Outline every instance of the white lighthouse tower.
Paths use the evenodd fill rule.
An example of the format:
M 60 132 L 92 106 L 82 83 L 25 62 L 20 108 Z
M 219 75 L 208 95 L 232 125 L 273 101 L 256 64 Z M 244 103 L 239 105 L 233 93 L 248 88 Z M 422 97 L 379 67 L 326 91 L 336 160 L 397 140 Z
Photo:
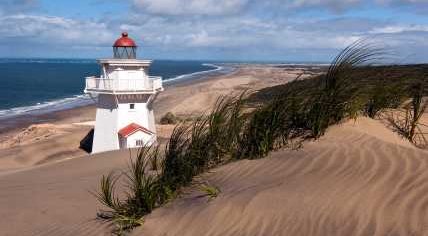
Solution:
M 101 67 L 101 73 L 100 77 L 87 77 L 86 82 L 85 93 L 88 93 L 97 98 L 97 107 L 92 149 L 92 153 L 149 145 L 156 141 L 156 131 L 152 103 L 157 94 L 163 90 L 161 77 L 157 77 L 147 76 L 151 62 L 150 60 L 136 60 L 136 54 L 137 46 L 133 40 L 129 38 L 127 33 L 122 33 L 122 37 L 117 40 L 113 45 L 114 59 L 99 59 L 98 62 Z

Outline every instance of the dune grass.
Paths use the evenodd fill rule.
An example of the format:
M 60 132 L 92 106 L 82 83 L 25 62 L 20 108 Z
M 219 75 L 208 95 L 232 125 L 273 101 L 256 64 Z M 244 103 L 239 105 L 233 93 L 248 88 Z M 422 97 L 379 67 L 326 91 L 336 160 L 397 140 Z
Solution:
M 411 142 L 417 146 L 422 148 L 428 146 L 428 141 L 426 137 L 427 133 L 423 133 L 421 126 L 426 125 L 421 123 L 420 120 L 422 116 L 425 112 L 428 106 L 428 98 L 425 97 L 426 91 L 423 84 L 417 81 L 407 90 L 408 94 L 408 100 L 403 103 L 402 108 L 393 113 L 389 116 L 389 120 L 395 130 Z
M 244 94 L 233 97 L 223 97 L 219 98 L 213 110 L 208 115 L 204 115 L 189 124 L 185 123 L 181 123 L 175 128 L 167 145 L 163 163 L 162 180 L 167 183 L 174 190 L 189 184 L 194 176 L 210 168 L 231 160 L 233 153 L 237 146 L 244 121 L 244 116 L 242 108 Z
M 243 133 L 237 155 L 242 158 L 260 158 L 267 155 L 271 151 L 284 146 L 294 139 L 318 138 L 323 135 L 330 125 L 335 124 L 348 117 L 356 117 L 368 105 L 361 89 L 353 84 L 353 74 L 364 66 L 369 66 L 370 62 L 374 62 L 382 57 L 383 51 L 361 41 L 357 41 L 342 51 L 334 60 L 325 74 L 313 80 L 312 84 L 306 83 L 309 81 L 294 81 L 283 86 L 283 90 L 253 113 Z M 375 103 L 369 108 L 371 113 L 378 112 L 378 97 L 374 97 Z M 303 84 L 308 86 L 298 86 Z
M 159 149 L 153 146 L 140 149 L 135 160 L 131 158 L 128 170 L 116 175 L 113 171 L 106 176 L 103 176 L 100 183 L 100 190 L 94 194 L 101 203 L 109 209 L 98 212 L 98 217 L 103 220 L 112 222 L 116 227 L 115 233 L 120 234 L 140 225 L 143 221 L 143 216 L 151 212 L 156 207 L 159 202 L 159 197 L 158 192 L 162 192 L 163 188 L 162 182 L 158 181 L 158 173 L 150 173 L 149 165 L 152 159 L 158 158 Z M 117 184 L 122 183 L 121 190 L 126 189 L 123 195 L 127 196 L 123 201 L 117 193 Z
M 244 121 L 243 108 L 243 94 L 239 96 L 219 98 L 213 110 L 207 115 L 202 116 L 190 123 L 181 123 L 176 126 L 166 146 L 164 151 L 161 155 L 159 146 L 152 146 L 141 148 L 135 160 L 131 158 L 129 168 L 120 175 L 110 174 L 101 178 L 100 189 L 95 195 L 102 204 L 109 209 L 98 212 L 99 219 L 111 222 L 116 226 L 116 232 L 122 233 L 142 224 L 145 215 L 151 212 L 154 208 L 163 204 L 176 195 L 180 188 L 191 183 L 193 177 L 215 166 L 232 160 L 233 152 L 238 145 L 241 131 Z M 219 193 L 208 187 L 204 190 L 209 191 L 212 198 Z M 116 187 L 118 183 L 122 183 L 121 188 L 122 194 L 116 194 Z M 155 161 L 157 168 L 152 168 Z M 122 178 L 124 182 L 120 182 Z
M 294 99 L 289 99 L 285 100 L 278 98 L 253 112 L 249 118 L 249 120 L 243 130 L 236 154 L 237 159 L 241 159 L 245 158 L 252 159 L 261 158 L 265 156 L 271 151 L 282 147 L 288 144 L 292 139 L 305 136 L 308 132 L 305 121 L 305 115 L 301 105 L 302 105 L 302 101 L 298 101 Z
M 378 60 L 383 58 L 384 51 L 368 43 L 363 40 L 359 40 L 344 49 L 333 61 L 325 75 L 320 78 L 320 89 L 319 93 L 311 103 L 307 118 L 308 122 L 308 127 L 311 130 L 313 137 L 317 138 L 324 134 L 327 127 L 340 121 L 344 118 L 350 116 L 355 117 L 355 113 L 360 110 L 361 101 L 357 99 L 360 91 L 358 87 L 353 86 L 352 74 L 359 68 L 363 66 L 368 66 Z
M 428 82 L 428 67 L 423 67 L 416 75 L 412 69 L 401 75 L 391 74 L 398 67 L 371 66 L 373 62 L 383 57 L 383 51 L 361 41 L 357 41 L 342 51 L 334 60 L 325 74 L 314 78 L 294 81 L 287 84 L 273 87 L 251 94 L 244 93 L 238 96 L 227 96 L 219 98 L 212 111 L 189 122 L 182 122 L 176 125 L 171 136 L 162 152 L 159 146 L 153 146 L 142 148 L 135 159 L 131 159 L 128 170 L 118 175 L 111 173 L 101 179 L 99 192 L 96 193 L 97 198 L 108 210 L 99 212 L 98 216 L 104 220 L 113 222 L 120 233 L 142 224 L 144 216 L 176 196 L 184 186 L 191 184 L 193 178 L 209 169 L 235 160 L 263 158 L 272 151 L 288 145 L 293 142 L 310 138 L 316 139 L 323 135 L 328 127 L 343 120 L 363 115 L 375 118 L 385 109 L 398 107 L 406 99 L 411 99 L 404 133 L 410 141 L 414 140 L 420 117 L 427 107 L 427 103 L 424 99 L 428 92 L 423 89 L 417 90 L 409 81 L 407 73 L 414 77 L 412 81 L 418 81 L 423 88 Z M 218 195 L 219 190 L 206 185 L 202 190 L 213 199 Z M 398 71 L 406 71 L 406 67 L 399 67 Z M 257 103 L 257 107 L 247 108 Z

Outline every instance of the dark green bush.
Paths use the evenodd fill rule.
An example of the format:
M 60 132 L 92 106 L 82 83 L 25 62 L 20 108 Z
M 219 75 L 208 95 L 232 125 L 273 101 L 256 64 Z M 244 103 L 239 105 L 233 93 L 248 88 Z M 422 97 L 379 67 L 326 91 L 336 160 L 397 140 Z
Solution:
M 171 112 L 167 112 L 162 118 L 161 116 L 160 123 L 161 124 L 175 124 L 179 122 L 181 120 Z
M 385 109 L 392 108 L 396 108 L 402 103 L 405 96 L 403 89 L 399 87 L 389 85 L 385 82 L 382 81 L 376 84 L 374 88 L 370 89 L 367 93 L 366 102 L 363 109 L 363 113 L 370 118 L 374 118 Z

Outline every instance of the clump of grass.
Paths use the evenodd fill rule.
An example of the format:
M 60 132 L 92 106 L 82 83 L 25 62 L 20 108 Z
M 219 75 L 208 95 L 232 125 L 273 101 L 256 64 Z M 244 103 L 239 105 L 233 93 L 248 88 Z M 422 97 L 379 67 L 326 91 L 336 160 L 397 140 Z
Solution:
M 216 186 L 208 184 L 202 184 L 199 189 L 200 189 L 200 191 L 204 192 L 208 198 L 208 201 L 210 201 L 216 198 L 221 193 L 220 189 Z
M 359 89 L 363 91 L 360 97 L 366 101 L 363 107 L 363 114 L 371 118 L 375 118 L 386 109 L 392 108 L 396 108 L 402 103 L 405 96 L 405 91 L 402 87 L 404 86 L 398 86 L 388 81 L 384 78 L 381 78 L 366 86 Z M 386 70 L 386 68 L 383 68 L 382 71 Z
M 189 184 L 194 176 L 206 170 L 219 164 L 231 160 L 234 151 L 238 145 L 240 136 L 244 122 L 244 118 L 242 110 L 244 93 L 234 97 L 220 97 L 216 103 L 215 109 L 208 114 L 200 117 L 195 120 L 190 124 L 182 123 L 175 128 L 167 145 L 164 159 L 163 172 L 163 179 L 175 190 L 182 186 Z
M 368 66 L 370 63 L 383 58 L 384 51 L 362 40 L 359 40 L 347 47 L 335 58 L 330 66 L 326 75 L 322 76 L 320 80 L 320 90 L 318 96 L 316 96 L 310 107 L 307 117 L 308 125 L 312 132 L 313 137 L 317 138 L 324 134 L 327 127 L 340 121 L 346 117 L 354 115 L 357 110 L 359 103 L 354 102 L 359 95 L 359 91 L 358 87 L 353 86 L 353 75 L 357 69 L 363 66 Z
M 149 160 L 151 168 L 151 170 L 156 171 L 158 171 L 160 168 L 161 163 L 160 156 L 161 155 L 153 155 L 151 159 Z M 158 151 L 158 147 L 159 148 L 158 146 L 156 151 Z
M 116 233 L 120 234 L 142 224 L 143 220 L 143 216 L 151 212 L 155 206 L 159 203 L 159 198 L 158 194 L 162 189 L 162 183 L 158 178 L 158 173 L 148 173 L 148 167 L 151 159 L 156 158 L 159 154 L 158 147 L 152 146 L 140 149 L 135 160 L 131 159 L 128 171 L 124 172 L 119 175 L 112 172 L 108 176 L 103 176 L 100 182 L 100 190 L 94 194 L 97 198 L 108 210 L 103 210 L 98 213 L 98 217 L 103 220 L 112 222 L 116 227 Z M 121 188 L 126 194 L 123 200 L 116 194 L 116 187 L 117 183 L 122 183 Z
M 422 82 L 418 81 L 408 89 L 410 100 L 406 102 L 403 106 L 404 111 L 404 115 L 399 115 L 390 117 L 390 121 L 394 128 L 402 135 L 411 142 L 417 146 L 423 147 L 428 145 L 428 141 L 425 137 L 421 127 L 420 119 L 428 106 L 428 99 L 424 98 L 424 86 Z
M 256 110 L 250 117 L 250 119 L 243 132 L 242 137 L 237 150 L 237 159 L 247 158 L 251 159 L 264 157 L 271 151 L 287 145 L 291 139 L 304 135 L 306 131 L 302 109 L 300 107 L 301 104 L 295 99 L 277 99 L 272 102 Z
M 406 107 L 406 118 L 405 133 L 408 139 L 414 143 L 416 142 L 415 138 L 421 116 L 423 115 L 428 105 L 428 100 L 424 99 L 423 95 L 424 93 L 424 88 L 422 83 L 417 83 L 410 89 L 411 95 L 411 101 Z

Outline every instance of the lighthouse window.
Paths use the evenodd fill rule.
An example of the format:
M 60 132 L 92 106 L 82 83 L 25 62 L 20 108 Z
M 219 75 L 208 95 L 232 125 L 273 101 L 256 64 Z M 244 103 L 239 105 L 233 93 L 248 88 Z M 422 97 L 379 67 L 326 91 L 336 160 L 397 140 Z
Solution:
M 132 109 L 130 110 L 135 109 L 135 104 L 131 103 L 130 105 L 129 103 L 129 109 Z

